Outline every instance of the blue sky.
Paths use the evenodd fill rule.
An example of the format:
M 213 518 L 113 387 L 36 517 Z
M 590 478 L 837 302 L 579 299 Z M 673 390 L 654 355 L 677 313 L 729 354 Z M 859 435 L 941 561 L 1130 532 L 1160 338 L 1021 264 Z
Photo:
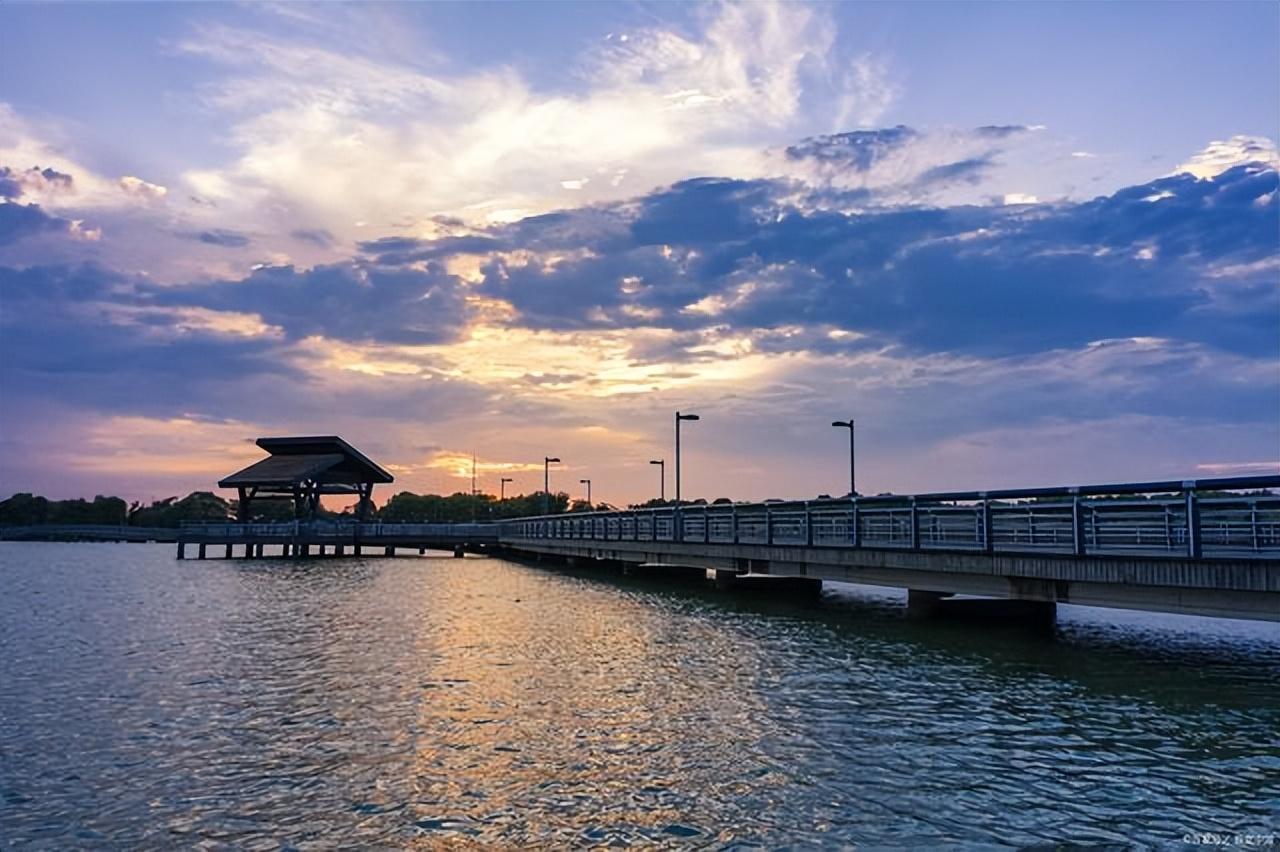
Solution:
M 1274 471 L 1280 464 L 1280 216 L 1275 185 L 1280 114 L 1280 8 L 1273 4 L 520 4 L 4 5 L 0 16 L 0 490 L 158 497 L 207 485 L 255 452 L 245 438 L 302 431 L 339 432 L 389 465 L 407 489 L 447 491 L 468 487 L 472 451 L 486 480 L 513 474 L 534 491 L 543 453 L 567 458 L 566 483 L 591 475 L 602 500 L 635 501 L 657 490 L 647 459 L 668 454 L 670 410 L 701 409 L 685 478 L 692 493 L 743 498 L 839 493 L 842 445 L 829 420 L 858 417 L 864 490 L 932 490 Z

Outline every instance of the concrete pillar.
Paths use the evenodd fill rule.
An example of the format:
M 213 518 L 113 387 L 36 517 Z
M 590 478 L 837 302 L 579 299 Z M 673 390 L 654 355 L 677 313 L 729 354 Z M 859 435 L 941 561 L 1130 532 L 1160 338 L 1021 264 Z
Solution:
M 395 546 L 386 546 L 384 549 L 384 556 L 391 557 L 395 555 Z
M 362 556 L 362 545 L 358 543 L 354 545 L 354 555 L 358 557 Z
M 202 560 L 206 558 L 206 544 L 201 542 L 198 546 L 198 559 L 202 559 Z
M 177 547 L 177 559 L 181 560 L 185 559 L 185 543 L 181 542 L 178 542 Z
M 308 557 L 311 555 L 310 550 L 310 545 L 305 543 L 300 545 L 300 555 L 304 557 Z
M 974 598 L 950 599 L 952 594 L 912 589 L 908 593 L 908 617 L 914 619 L 943 618 L 980 622 L 989 626 L 1016 626 L 1051 632 L 1056 622 L 1056 602 L 1043 600 Z
M 926 619 L 935 617 L 940 614 L 942 600 L 953 595 L 946 593 L 914 589 L 909 589 L 907 613 L 910 619 Z
M 422 547 L 419 547 L 421 548 L 418 548 L 419 555 L 421 556 L 425 555 L 426 548 Z
M 340 557 L 345 555 L 345 544 L 336 544 L 335 547 L 335 555 Z
M 225 546 L 224 558 L 228 559 L 232 558 L 233 554 L 233 542 L 227 542 Z
M 454 558 L 465 558 L 465 550 L 463 545 L 457 545 L 454 547 L 453 554 Z

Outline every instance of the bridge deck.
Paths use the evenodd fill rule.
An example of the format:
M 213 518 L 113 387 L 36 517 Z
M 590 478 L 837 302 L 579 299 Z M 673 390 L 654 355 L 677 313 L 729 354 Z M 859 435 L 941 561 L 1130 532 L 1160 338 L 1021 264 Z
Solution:
M 681 564 L 723 571 L 786 574 L 901 587 L 922 591 L 1072 603 L 1280 621 L 1280 496 L 1264 493 L 1220 496 L 1222 490 L 1277 487 L 1280 477 L 1251 477 L 1186 483 L 1150 483 L 1082 488 L 679 507 L 529 518 L 504 525 L 502 544 L 515 550 L 583 559 L 606 559 L 638 564 Z

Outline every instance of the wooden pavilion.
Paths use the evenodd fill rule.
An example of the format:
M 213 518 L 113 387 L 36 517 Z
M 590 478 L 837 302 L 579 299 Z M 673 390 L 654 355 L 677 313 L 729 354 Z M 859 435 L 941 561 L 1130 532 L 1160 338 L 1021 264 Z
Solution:
M 271 495 L 287 495 L 293 498 L 295 517 L 301 519 L 315 519 L 322 495 L 357 495 L 356 515 L 363 521 L 372 509 L 371 495 L 374 484 L 394 482 L 392 476 L 338 436 L 260 437 L 255 443 L 269 453 L 269 457 L 223 479 L 218 483 L 221 488 L 237 488 L 239 498 L 238 519 L 243 522 L 251 521 L 250 504 L 255 497 Z

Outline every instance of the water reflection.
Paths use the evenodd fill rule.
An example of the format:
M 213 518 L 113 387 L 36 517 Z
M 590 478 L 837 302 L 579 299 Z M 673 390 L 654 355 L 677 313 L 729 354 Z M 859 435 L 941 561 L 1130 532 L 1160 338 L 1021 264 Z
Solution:
M 0 548 L 0 637 L 8 670 L 0 683 L 0 821 L 7 841 L 53 845 L 428 845 L 704 844 L 1036 845 L 1050 842 L 1175 844 L 1185 831 L 1273 831 L 1280 804 L 1280 717 L 1270 693 L 1280 669 L 1280 641 L 1268 625 L 1217 628 L 1137 615 L 1112 618 L 1066 611 L 1056 642 L 958 625 L 907 623 L 896 603 L 845 595 L 808 608 L 530 568 L 496 560 L 408 559 L 176 563 L 168 547 L 3 544 Z

